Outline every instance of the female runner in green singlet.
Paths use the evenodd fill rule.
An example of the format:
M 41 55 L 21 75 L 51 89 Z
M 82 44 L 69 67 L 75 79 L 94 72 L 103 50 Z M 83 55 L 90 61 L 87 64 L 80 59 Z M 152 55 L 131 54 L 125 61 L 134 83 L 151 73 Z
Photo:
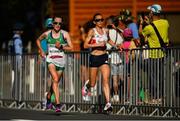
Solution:
M 64 30 L 61 29 L 62 22 L 62 18 L 58 17 L 54 17 L 53 20 L 53 29 L 51 30 L 49 30 L 40 35 L 40 36 L 36 41 L 40 54 L 42 57 L 46 57 L 46 60 L 48 65 L 48 69 L 52 77 L 52 90 L 49 94 L 48 92 L 47 101 L 48 102 L 50 102 L 50 98 L 52 93 L 56 94 L 55 95 L 56 107 L 56 112 L 60 112 L 61 111 L 60 108 L 61 107 L 59 97 L 60 95 L 59 88 L 58 84 L 64 70 L 65 62 L 66 62 L 65 59 L 64 51 L 70 51 L 74 48 L 73 47 L 69 34 L 69 33 Z M 41 46 L 40 45 L 41 40 L 45 39 L 43 38 L 46 38 L 48 45 L 48 52 L 47 56 L 43 51 Z

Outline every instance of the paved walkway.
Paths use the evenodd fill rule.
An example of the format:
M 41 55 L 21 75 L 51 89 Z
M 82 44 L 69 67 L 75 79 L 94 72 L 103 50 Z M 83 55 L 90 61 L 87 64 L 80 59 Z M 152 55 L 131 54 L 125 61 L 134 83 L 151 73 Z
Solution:
M 14 109 L 0 108 L 0 120 L 12 120 L 16 121 L 25 120 L 139 120 L 139 119 L 143 120 L 147 120 L 151 119 L 154 120 L 158 119 L 160 120 L 167 119 L 165 120 L 172 119 L 176 119 L 180 120 L 180 118 L 171 118 L 153 117 L 149 117 L 137 116 L 119 115 L 113 115 L 99 114 L 81 113 L 76 112 L 74 113 L 71 112 L 69 113 L 66 112 L 56 113 L 53 111 L 37 111 L 33 110 L 19 109 Z

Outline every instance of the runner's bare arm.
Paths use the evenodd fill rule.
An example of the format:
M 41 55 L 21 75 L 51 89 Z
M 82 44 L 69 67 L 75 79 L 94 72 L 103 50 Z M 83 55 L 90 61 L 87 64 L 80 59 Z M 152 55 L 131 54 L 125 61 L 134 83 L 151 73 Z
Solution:
M 112 46 L 116 46 L 116 44 L 109 38 L 111 37 L 108 37 L 108 41 L 107 42 Z M 109 35 L 109 30 L 107 29 L 105 29 L 106 34 Z M 112 25 L 114 29 L 114 27 L 116 26 Z
M 67 46 L 62 46 L 62 50 L 63 49 L 67 51 L 72 51 L 73 49 L 73 45 L 71 41 L 70 36 L 68 32 L 67 31 L 64 35 L 65 38 L 67 42 Z
M 36 42 L 38 49 L 39 52 L 42 57 L 45 56 L 45 55 L 41 46 L 41 41 L 45 38 L 47 37 L 46 32 L 42 34 L 41 34 L 36 41 Z

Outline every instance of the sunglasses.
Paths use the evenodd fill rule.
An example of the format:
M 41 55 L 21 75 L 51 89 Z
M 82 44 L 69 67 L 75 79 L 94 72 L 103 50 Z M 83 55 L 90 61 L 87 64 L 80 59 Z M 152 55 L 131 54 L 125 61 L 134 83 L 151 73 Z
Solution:
M 95 22 L 101 22 L 99 21 L 103 22 L 105 20 L 103 19 L 95 19 Z
M 62 25 L 62 23 L 60 22 L 53 22 L 54 25 Z

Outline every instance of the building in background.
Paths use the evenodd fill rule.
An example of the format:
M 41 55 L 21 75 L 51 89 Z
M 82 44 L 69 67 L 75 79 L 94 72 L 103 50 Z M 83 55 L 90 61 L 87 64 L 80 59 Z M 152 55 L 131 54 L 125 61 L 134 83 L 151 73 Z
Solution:
M 82 25 L 90 19 L 91 19 L 91 16 L 98 12 L 102 13 L 106 17 L 113 15 L 118 15 L 122 9 L 129 9 L 132 13 L 136 20 L 139 14 L 147 12 L 147 6 L 151 5 L 155 3 L 159 4 L 163 7 L 164 15 L 168 20 L 170 24 L 170 30 L 169 37 L 172 42 L 180 45 L 179 37 L 180 25 L 180 0 L 12 0 L 0 0 L 0 18 L 1 16 L 0 23 L 1 28 L 0 31 L 0 46 L 6 47 L 7 42 L 12 35 L 12 26 L 16 21 L 20 21 L 24 23 L 25 27 L 24 34 L 24 38 L 25 48 L 30 40 L 32 43 L 32 49 L 34 52 L 38 51 L 33 48 L 36 48 L 34 44 L 35 42 L 35 38 L 41 34 L 43 30 L 43 24 L 47 17 L 60 16 L 64 19 L 64 29 L 70 32 L 75 48 L 79 48 L 80 43 L 79 42 L 79 26 Z
M 92 15 L 98 12 L 102 13 L 105 17 L 109 16 L 110 15 L 118 15 L 120 11 L 121 10 L 125 8 L 131 10 L 134 17 L 137 19 L 139 14 L 146 12 L 147 12 L 147 6 L 151 5 L 155 3 L 160 4 L 163 8 L 164 13 L 165 17 L 170 23 L 170 32 L 169 36 L 172 42 L 180 45 L 179 36 L 180 27 L 180 23 L 178 22 L 180 19 L 180 1 L 178 0 L 51 0 L 52 4 L 51 5 L 52 11 L 51 15 L 60 15 L 64 17 L 66 22 L 65 24 L 70 32 L 71 35 L 74 41 L 74 44 L 79 44 L 78 41 L 78 26 L 83 24 L 90 19 Z

